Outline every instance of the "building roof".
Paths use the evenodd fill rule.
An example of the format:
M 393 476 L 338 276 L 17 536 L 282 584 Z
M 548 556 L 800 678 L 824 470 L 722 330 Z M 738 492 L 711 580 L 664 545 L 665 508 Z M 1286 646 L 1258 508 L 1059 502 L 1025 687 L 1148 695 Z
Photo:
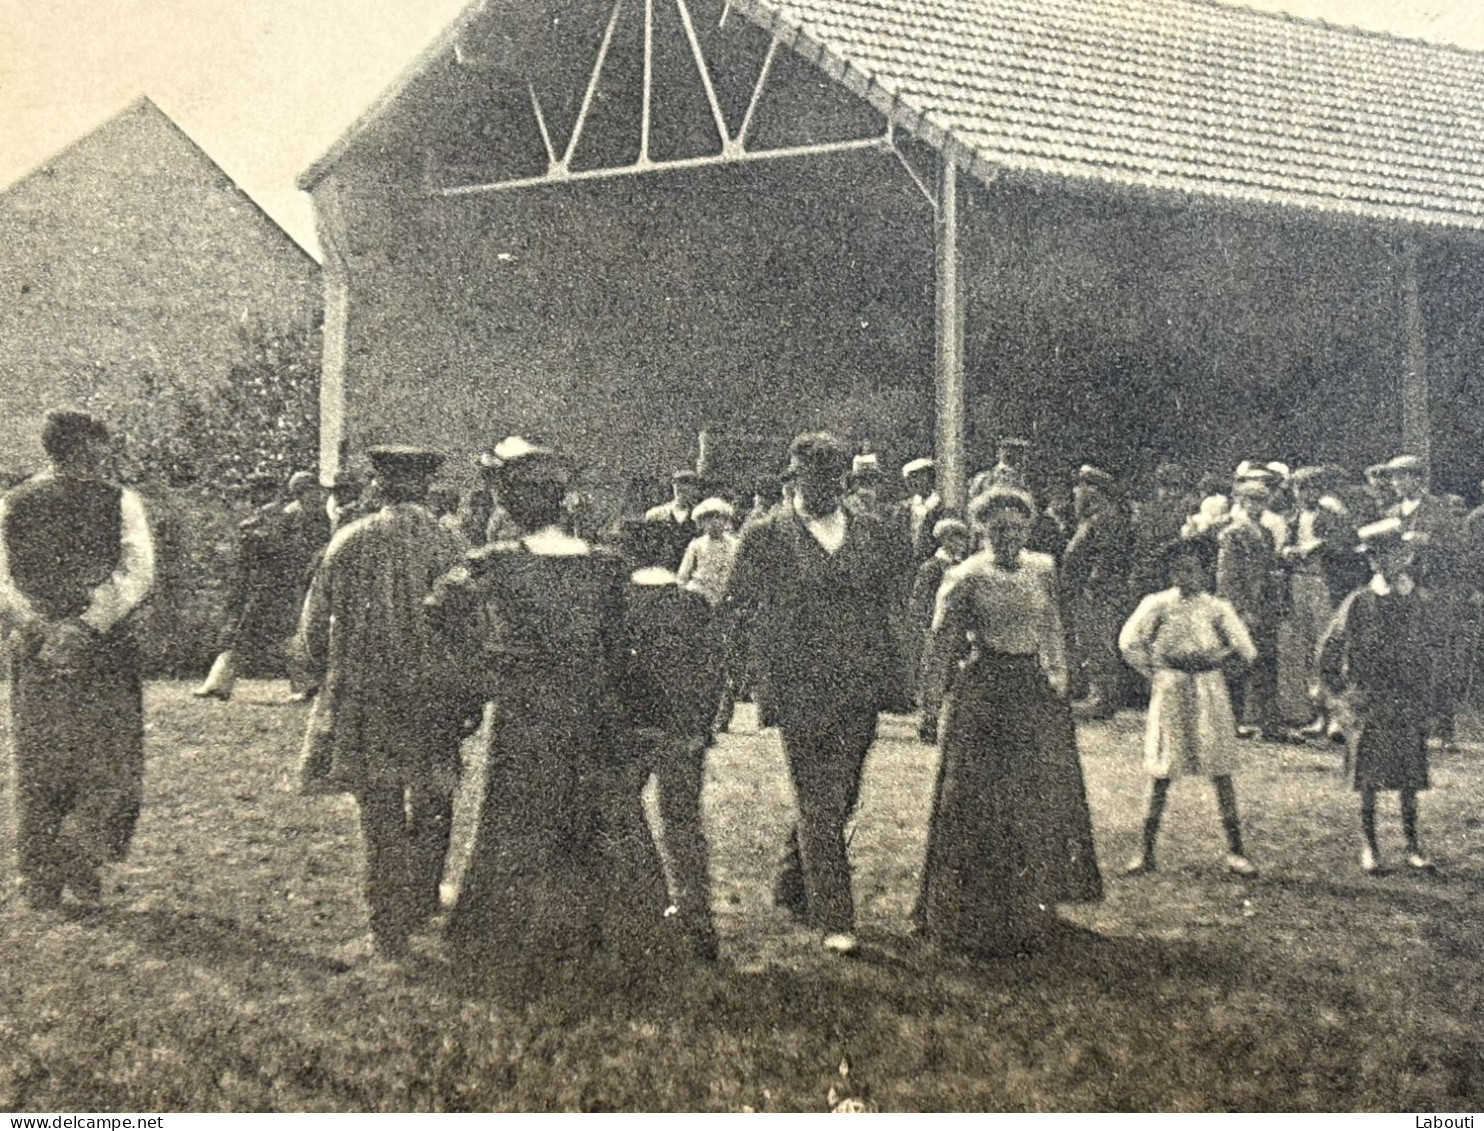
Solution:
M 1203 0 L 732 0 L 730 5 L 982 181 L 1006 173 L 1348 214 L 1389 221 L 1484 230 L 1484 54 Z M 454 42 L 485 0 L 477 1 L 341 140 L 299 179 L 309 190 L 333 168 L 355 137 L 405 91 L 408 80 Z
M 1197 0 L 732 0 L 735 7 L 980 178 L 990 180 L 1002 169 L 1280 205 L 1349 212 L 1389 220 L 1484 229 L 1484 54 Z

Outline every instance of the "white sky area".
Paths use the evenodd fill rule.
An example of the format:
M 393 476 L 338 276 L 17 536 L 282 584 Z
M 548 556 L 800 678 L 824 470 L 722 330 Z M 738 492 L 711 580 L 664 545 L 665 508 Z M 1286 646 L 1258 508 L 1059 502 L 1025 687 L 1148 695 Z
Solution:
M 295 177 L 318 157 L 466 5 L 464 0 L 0 0 L 0 190 L 9 185 L 140 96 L 146 93 L 291 234 L 317 255 L 310 199 L 295 188 Z M 1484 0 L 1246 0 L 1246 6 L 1484 50 Z

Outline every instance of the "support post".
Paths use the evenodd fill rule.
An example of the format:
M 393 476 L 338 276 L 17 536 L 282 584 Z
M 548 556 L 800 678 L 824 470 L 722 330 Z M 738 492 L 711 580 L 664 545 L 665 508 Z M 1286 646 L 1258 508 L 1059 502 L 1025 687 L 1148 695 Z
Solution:
M 1403 311 L 1405 327 L 1405 357 L 1401 391 L 1402 443 L 1404 451 L 1421 457 L 1427 477 L 1431 479 L 1430 437 L 1431 433 L 1430 393 L 1427 369 L 1426 329 L 1422 313 L 1419 278 L 1419 250 L 1416 238 L 1408 238 L 1404 245 Z
M 966 504 L 966 396 L 963 361 L 965 308 L 963 282 L 960 271 L 959 170 L 946 156 L 939 161 L 935 226 L 935 265 L 936 287 L 935 316 L 936 348 L 935 377 L 935 431 L 938 490 L 949 508 L 960 509 Z
M 350 291 L 349 269 L 345 256 L 344 225 L 334 174 L 317 187 L 314 198 L 316 226 L 323 252 L 324 308 L 320 386 L 319 472 L 322 485 L 331 485 L 339 472 L 344 440 L 345 379 Z

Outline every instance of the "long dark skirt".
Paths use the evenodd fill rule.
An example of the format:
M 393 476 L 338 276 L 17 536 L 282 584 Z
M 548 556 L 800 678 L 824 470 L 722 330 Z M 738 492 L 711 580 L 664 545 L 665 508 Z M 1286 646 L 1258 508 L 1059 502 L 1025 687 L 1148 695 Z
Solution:
M 110 634 L 86 652 L 75 670 L 61 671 L 41 661 L 37 654 L 42 642 L 40 634 L 24 631 L 13 636 L 10 649 L 12 741 L 15 768 L 18 855 L 21 874 L 44 890 L 55 890 L 74 863 L 88 868 L 125 858 L 141 808 L 144 761 L 142 693 L 135 646 L 127 628 Z
M 1061 902 L 1093 902 L 1102 898 L 1102 882 L 1096 859 L 1087 801 L 1070 710 L 1050 689 L 1034 656 L 990 656 L 977 658 L 960 673 L 948 704 L 938 790 L 930 828 L 921 911 L 925 934 L 946 947 L 971 953 L 998 954 L 1013 952 L 1032 940 L 1048 917 L 1041 910 Z
M 646 766 L 615 764 L 618 741 L 606 741 L 588 727 L 555 725 L 551 718 L 501 716 L 497 713 L 492 726 L 485 792 L 469 864 L 446 932 L 455 961 L 473 972 L 502 979 L 508 990 L 527 995 L 538 991 L 562 965 L 590 966 L 599 958 L 608 972 L 622 979 L 622 969 L 656 958 L 666 939 L 664 916 L 668 896 L 659 855 L 644 817 L 640 792 L 649 772 Z

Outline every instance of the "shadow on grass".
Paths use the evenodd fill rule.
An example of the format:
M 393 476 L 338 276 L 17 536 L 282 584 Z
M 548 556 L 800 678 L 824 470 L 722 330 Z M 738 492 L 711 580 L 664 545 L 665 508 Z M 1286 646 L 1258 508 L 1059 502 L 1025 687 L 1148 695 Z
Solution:
M 95 925 L 117 933 L 158 957 L 224 963 L 239 962 L 260 963 L 277 970 L 291 970 L 321 976 L 345 973 L 350 967 L 347 962 L 294 949 L 281 936 L 261 931 L 230 918 L 199 913 L 160 909 L 146 910 L 105 909 L 90 920 Z

